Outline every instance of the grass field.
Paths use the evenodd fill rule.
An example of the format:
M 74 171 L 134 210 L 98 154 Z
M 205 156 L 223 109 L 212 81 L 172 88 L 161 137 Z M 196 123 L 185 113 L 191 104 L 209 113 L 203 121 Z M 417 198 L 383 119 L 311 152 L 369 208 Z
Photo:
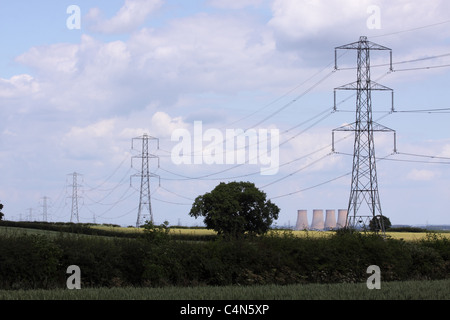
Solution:
M 436 281 L 382 282 L 380 290 L 369 290 L 365 283 L 359 284 L 316 284 L 280 286 L 276 285 L 256 286 L 199 287 L 187 288 L 170 287 L 158 288 L 107 288 L 72 290 L 65 289 L 51 290 L 16 290 L 12 291 L 0 290 L 0 300 L 7 300 L 351 300 L 450 300 L 450 280 Z

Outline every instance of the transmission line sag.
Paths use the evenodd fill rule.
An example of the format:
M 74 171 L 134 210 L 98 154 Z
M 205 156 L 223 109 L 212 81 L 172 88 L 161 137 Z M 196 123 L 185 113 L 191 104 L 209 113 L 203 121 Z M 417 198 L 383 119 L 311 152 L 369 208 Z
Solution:
M 131 185 L 133 177 L 139 177 L 141 182 L 140 187 L 140 195 L 138 212 L 137 216 L 136 227 L 141 226 L 145 221 L 149 221 L 153 223 L 153 215 L 151 203 L 150 184 L 150 178 L 155 177 L 159 178 L 159 176 L 155 174 L 150 171 L 150 163 L 151 159 L 158 159 L 158 168 L 159 166 L 159 157 L 153 154 L 149 153 L 149 147 L 150 141 L 156 142 L 157 146 L 157 149 L 159 149 L 159 139 L 144 134 L 143 136 L 132 139 L 132 150 L 134 150 L 134 144 L 136 140 L 141 141 L 141 145 L 140 154 L 132 157 L 131 165 L 133 168 L 133 159 L 141 159 L 141 169 L 139 173 L 131 176 L 130 179 L 130 185 Z
M 395 141 L 395 131 L 373 121 L 372 114 L 372 96 L 371 94 L 373 90 L 385 91 L 391 91 L 392 97 L 392 111 L 394 111 L 393 94 L 393 90 L 377 83 L 371 80 L 370 52 L 373 50 L 390 51 L 390 69 L 392 72 L 392 50 L 388 48 L 369 41 L 363 36 L 358 40 L 360 41 L 335 48 L 336 61 L 335 67 L 338 71 L 337 58 L 337 50 L 357 50 L 357 81 L 340 87 L 335 89 L 335 102 L 336 100 L 336 90 L 356 90 L 356 121 L 351 124 L 343 126 L 337 129 L 333 130 L 333 151 L 335 151 L 334 144 L 334 133 L 338 131 L 349 131 L 354 132 L 355 138 L 354 143 L 353 164 L 351 186 L 348 208 L 347 227 L 352 228 L 360 228 L 367 229 L 369 225 L 370 221 L 374 221 L 377 231 L 385 232 L 383 217 L 378 187 L 374 138 L 374 132 L 394 132 L 394 139 Z M 362 212 L 362 205 L 364 202 L 367 206 L 368 211 Z M 394 149 L 396 149 L 396 143 L 394 142 Z

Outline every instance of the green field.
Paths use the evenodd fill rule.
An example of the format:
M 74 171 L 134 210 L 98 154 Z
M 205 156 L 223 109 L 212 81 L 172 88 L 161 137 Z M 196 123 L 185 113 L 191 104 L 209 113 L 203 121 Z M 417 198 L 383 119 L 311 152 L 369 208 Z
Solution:
M 420 281 L 390 282 L 382 283 L 380 290 L 369 290 L 365 284 L 317 284 L 280 286 L 276 285 L 252 286 L 199 287 L 187 288 L 172 287 L 156 288 L 107 288 L 72 290 L 65 289 L 49 290 L 16 290 L 12 291 L 0 290 L 0 299 L 5 300 L 350 300 L 450 300 L 450 280 L 441 280 L 439 281 Z

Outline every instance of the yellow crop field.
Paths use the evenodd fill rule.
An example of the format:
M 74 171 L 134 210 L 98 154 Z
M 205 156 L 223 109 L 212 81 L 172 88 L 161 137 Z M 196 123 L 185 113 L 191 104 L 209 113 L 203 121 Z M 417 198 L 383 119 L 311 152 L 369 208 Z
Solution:
M 310 237 L 314 238 L 327 237 L 331 236 L 335 233 L 331 231 L 326 232 L 320 231 L 292 231 L 274 230 L 270 231 L 281 236 L 285 233 L 291 234 L 297 237 Z M 393 239 L 402 239 L 406 241 L 413 241 L 420 240 L 426 238 L 427 233 L 423 232 L 422 233 L 402 232 L 386 232 L 386 236 Z M 197 236 L 210 235 L 214 235 L 217 233 L 213 230 L 206 229 L 200 228 L 202 229 L 176 228 L 170 228 L 170 234 L 188 235 Z M 143 232 L 143 228 L 139 228 L 127 227 L 129 228 L 121 227 L 97 226 L 92 226 L 94 228 L 111 231 L 120 232 Z M 449 239 L 450 239 L 450 233 L 438 233 L 441 235 Z

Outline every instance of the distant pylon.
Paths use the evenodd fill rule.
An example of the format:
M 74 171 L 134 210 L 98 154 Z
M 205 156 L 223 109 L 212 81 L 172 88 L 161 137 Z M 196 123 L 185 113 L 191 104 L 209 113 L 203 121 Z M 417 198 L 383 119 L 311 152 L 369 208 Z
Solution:
M 351 131 L 355 133 L 353 160 L 353 166 L 351 188 L 348 209 L 347 227 L 367 229 L 371 220 L 376 221 L 376 229 L 384 233 L 383 217 L 378 188 L 374 139 L 373 133 L 377 131 L 382 132 L 394 132 L 394 138 L 396 132 L 373 121 L 372 116 L 372 101 L 371 94 L 372 90 L 391 91 L 392 95 L 392 111 L 394 111 L 392 90 L 375 82 L 371 81 L 370 56 L 370 50 L 389 50 L 391 59 L 390 68 L 392 72 L 392 50 L 388 48 L 374 43 L 367 40 L 367 37 L 360 37 L 360 41 L 335 48 L 335 55 L 336 58 L 335 69 L 338 70 L 337 63 L 337 50 L 357 50 L 357 81 L 353 83 L 335 89 L 335 111 L 336 109 L 336 90 L 356 90 L 357 95 L 356 108 L 356 122 L 352 124 L 344 126 L 333 131 L 333 152 L 334 150 L 334 131 Z M 365 213 L 360 212 L 362 203 L 366 203 L 369 211 Z
M 132 139 L 132 149 L 134 149 L 134 140 L 141 140 L 142 144 L 141 151 L 138 156 L 133 156 L 132 159 L 141 159 L 141 168 L 140 173 L 131 176 L 130 180 L 134 177 L 140 177 L 141 181 L 140 188 L 140 196 L 138 213 L 137 217 L 136 226 L 137 227 L 141 226 L 147 220 L 153 223 L 153 215 L 151 203 L 150 180 L 151 177 L 160 177 L 150 172 L 150 159 L 158 159 L 158 168 L 159 166 L 159 157 L 155 155 L 149 153 L 149 141 L 152 140 L 157 142 L 157 147 L 159 150 L 159 139 L 144 134 L 143 136 Z M 132 164 L 133 167 L 133 161 Z
M 41 199 L 43 200 L 42 207 L 43 221 L 46 222 L 48 221 L 48 204 L 47 202 L 49 198 L 45 196 Z
M 74 222 L 75 219 L 78 224 L 79 222 L 79 215 L 78 200 L 80 197 L 78 193 L 79 193 L 79 188 L 82 186 L 78 184 L 78 177 L 81 176 L 79 173 L 74 172 L 74 173 L 68 175 L 73 177 L 72 178 L 72 186 L 71 184 L 72 190 L 72 194 L 71 198 L 72 200 L 71 211 L 71 215 L 70 222 Z

